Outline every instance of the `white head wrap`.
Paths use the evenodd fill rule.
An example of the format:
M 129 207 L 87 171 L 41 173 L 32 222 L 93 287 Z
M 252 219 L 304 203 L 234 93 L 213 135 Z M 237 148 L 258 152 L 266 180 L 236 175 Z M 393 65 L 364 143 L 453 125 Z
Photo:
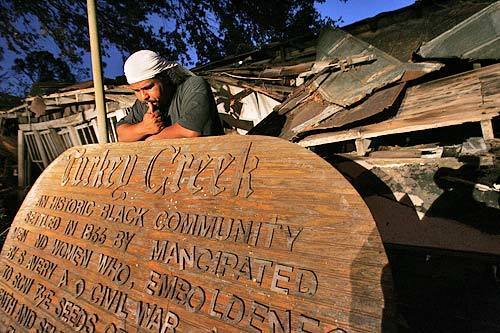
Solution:
M 167 61 L 155 52 L 148 50 L 140 50 L 129 56 L 124 65 L 124 69 L 125 75 L 129 84 L 132 84 L 143 80 L 150 79 L 154 77 L 165 70 L 178 66 L 177 62 Z

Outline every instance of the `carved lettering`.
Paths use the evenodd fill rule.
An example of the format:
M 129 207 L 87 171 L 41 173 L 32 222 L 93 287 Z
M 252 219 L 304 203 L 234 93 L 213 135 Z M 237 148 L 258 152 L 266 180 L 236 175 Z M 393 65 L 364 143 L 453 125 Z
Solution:
M 42 284 L 38 283 L 38 285 L 34 298 L 36 308 L 37 307 L 42 307 L 46 310 L 48 310 L 52 302 L 52 298 L 55 294 L 55 292 L 54 291 L 47 288 Z
M 78 298 L 83 294 L 86 289 L 86 282 L 84 279 L 80 279 L 76 281 L 75 286 L 75 297 Z
M 155 168 L 156 163 L 161 154 L 169 149 L 172 151 L 172 155 L 169 161 L 172 164 L 177 157 L 181 150 L 169 145 L 167 148 L 161 150 L 154 155 L 150 160 L 147 167 L 145 175 L 145 180 L 146 192 L 151 193 L 158 193 L 160 190 L 163 196 L 166 192 L 167 182 L 169 178 L 168 176 L 164 177 L 162 181 L 160 186 L 158 186 L 159 183 L 152 182 L 153 172 Z
M 32 211 L 29 211 L 24 221 L 25 222 L 34 226 L 36 226 L 44 228 L 51 230 L 57 230 L 59 227 L 61 221 L 61 217 L 49 215 Z
M 110 162 L 107 158 L 109 153 L 109 150 L 104 150 L 100 158 L 99 157 L 99 162 L 95 173 L 91 182 L 91 186 L 97 188 L 101 187 L 103 183 L 104 172 L 108 169 Z
M 320 326 L 320 321 L 314 318 L 311 318 L 304 315 L 300 315 L 299 318 L 299 324 L 297 328 L 297 332 L 300 333 L 310 333 L 317 332 L 317 331 Z
M 60 279 L 58 284 L 58 288 L 65 286 L 65 288 L 68 284 L 68 272 L 65 268 L 63 272 L 63 273 Z
M 65 228 L 64 233 L 64 234 L 69 236 L 73 236 L 75 232 L 79 222 L 74 220 L 69 220 L 68 223 Z
M 126 206 L 110 204 L 101 204 L 101 210 L 99 216 L 104 219 L 110 222 L 143 227 L 144 225 L 144 216 L 150 209 L 140 207 L 130 206 Z
M 126 329 L 117 327 L 114 323 L 110 323 L 105 327 L 104 332 L 105 333 L 128 333 L 128 331 Z
M 92 288 L 90 298 L 91 302 L 101 307 L 106 310 L 116 314 L 120 316 L 120 318 L 128 318 L 128 312 L 126 311 L 125 304 L 127 303 L 128 295 L 122 291 L 114 289 L 105 285 L 99 283 Z
M 288 250 L 291 251 L 292 251 L 294 243 L 301 232 L 303 228 L 300 227 L 295 230 L 289 226 L 286 226 L 287 236 L 286 234 Z
M 14 227 L 12 234 L 12 238 L 15 239 L 20 242 L 25 242 L 27 237 L 29 233 L 29 231 L 21 227 Z
M 179 319 L 178 315 L 173 312 L 168 311 L 161 307 L 156 304 L 152 304 L 145 302 L 139 301 L 137 302 L 136 321 L 137 325 L 145 328 L 149 330 L 153 330 L 160 333 L 175 332 L 175 328 L 179 325 Z
M 45 249 L 48 243 L 48 236 L 42 234 L 38 234 L 37 238 L 34 245 L 35 247 L 41 249 L 41 250 Z
M 271 284 L 271 290 L 275 291 L 276 292 L 284 294 L 288 294 L 289 290 L 290 289 L 278 286 L 278 281 L 289 282 L 290 278 L 289 276 L 285 276 L 280 274 L 282 271 L 287 272 L 292 272 L 293 268 L 288 266 L 277 264 L 273 276 Z
M 156 230 L 163 230 L 200 237 L 245 244 L 267 248 L 276 247 L 280 247 L 291 251 L 294 243 L 302 230 L 302 227 L 295 228 L 288 225 L 277 223 L 277 217 L 271 222 L 259 222 L 213 215 L 208 215 L 165 210 L 158 212 L 154 220 L 153 227 Z M 286 238 L 286 243 L 279 244 L 273 241 L 276 232 L 281 232 L 282 238 Z
M 210 304 L 209 311 L 210 316 L 218 318 L 222 318 L 223 313 L 219 311 L 216 310 L 217 299 L 220 292 L 220 290 L 216 289 L 213 294 L 211 300 Z
M 61 258 L 70 262 L 74 265 L 83 267 L 87 268 L 93 253 L 93 250 L 83 248 L 77 245 L 65 242 L 56 238 L 51 251 L 51 255 Z
M 167 240 L 159 241 L 154 239 L 150 257 L 151 260 L 162 261 L 166 263 L 171 263 L 178 264 L 180 270 L 184 270 L 186 266 L 190 267 L 194 267 L 194 259 L 195 246 L 193 245 L 188 249 L 184 248 L 180 248 L 176 242 L 170 242 Z
M 52 210 L 73 214 L 84 216 L 90 216 L 93 212 L 96 205 L 94 201 L 88 200 L 70 198 L 62 196 L 52 196 L 50 205 L 48 207 Z
M 269 309 L 268 307 L 258 302 L 254 301 L 252 305 L 250 313 L 250 317 L 248 325 L 248 327 L 252 332 L 256 332 L 261 333 L 262 329 L 258 327 L 262 327 L 262 324 L 266 318 L 265 316 L 267 313 Z M 262 323 L 258 326 L 254 326 L 258 323 Z
M 57 327 L 50 322 L 49 322 L 47 318 L 42 318 L 39 323 L 39 325 L 36 331 L 36 333 L 57 333 Z
M 28 294 L 30 291 L 34 281 L 34 279 L 26 276 L 19 272 L 14 276 L 14 277 L 12 281 L 12 286 L 16 289 L 24 294 Z
M 137 161 L 138 157 L 137 155 L 127 155 L 122 171 L 119 176 L 115 181 L 117 186 L 112 193 L 112 199 L 120 199 L 124 200 L 128 192 L 124 191 L 118 196 L 115 194 L 121 189 L 128 184 Z M 108 179 L 108 184 L 110 185 L 105 187 L 110 187 L 112 182 Z M 110 175 L 110 177 L 114 173 L 114 169 Z
M 6 253 L 6 257 L 10 260 L 13 261 L 16 255 L 19 250 L 19 248 L 17 246 L 13 245 L 11 245 L 7 251 Z
M 189 312 L 199 312 L 205 301 L 205 294 L 204 289 L 198 286 L 194 286 L 186 280 L 176 276 L 157 272 L 152 270 L 146 283 L 145 289 L 147 294 L 161 298 L 171 300 L 180 305 L 184 305 Z
M 118 231 L 113 241 L 113 246 L 124 251 L 127 251 L 129 245 L 133 238 L 134 238 L 135 234 L 127 231 Z
M 132 155 L 109 157 L 110 152 L 108 149 L 104 150 L 100 156 L 92 155 L 86 156 L 86 149 L 73 151 L 67 158 L 68 160 L 61 179 L 61 186 L 77 186 L 99 188 L 103 186 L 107 188 L 115 186 L 111 197 L 115 199 L 120 198 L 125 199 L 127 192 L 123 192 L 118 195 L 118 190 L 127 185 L 135 167 L 138 158 L 137 155 Z M 75 163 L 79 165 L 76 168 Z
M 169 193 L 178 193 L 183 185 L 189 193 L 193 194 L 197 193 L 206 188 L 208 193 L 215 196 L 226 190 L 224 186 L 219 186 L 219 181 L 222 176 L 235 159 L 231 154 L 227 153 L 225 155 L 213 157 L 207 154 L 199 156 L 189 153 L 181 153 L 181 148 L 177 147 L 169 146 L 154 154 L 149 161 L 146 170 L 144 178 L 144 183 L 147 193 L 153 193 L 163 196 Z M 251 143 L 243 149 L 239 158 L 239 163 L 232 179 L 232 196 L 238 196 L 240 191 L 244 197 L 248 197 L 253 193 L 252 182 L 252 172 L 257 168 L 259 159 L 255 156 L 249 156 L 250 153 Z M 212 163 L 213 165 L 212 170 L 207 172 L 212 176 L 203 179 L 209 180 L 207 186 L 197 184 L 197 180 L 201 174 L 205 172 Z M 168 170 L 163 167 L 167 162 Z M 155 172 L 160 169 L 162 172 Z
M 37 318 L 37 316 L 36 312 L 31 309 L 26 305 L 25 304 L 21 304 L 21 306 L 18 311 L 15 317 L 16 322 L 20 325 L 28 329 L 34 328 L 33 327 Z
M 102 228 L 93 224 L 86 224 L 82 231 L 81 238 L 101 245 L 105 242 L 107 235 L 106 237 L 107 228 Z
M 58 265 L 44 258 L 40 257 L 36 255 L 32 255 L 26 266 L 27 269 L 32 271 L 47 279 L 51 279 L 52 275 L 57 267 Z
M 219 194 L 225 190 L 225 187 L 221 186 L 218 186 L 218 182 L 220 177 L 229 166 L 235 159 L 231 154 L 227 153 L 224 155 L 216 158 L 216 164 L 213 170 L 213 173 L 210 184 L 210 193 L 215 196 Z
M 233 180 L 233 189 L 232 193 L 235 197 L 239 194 L 241 186 L 244 185 L 243 194 L 246 198 L 250 196 L 253 192 L 251 184 L 251 173 L 257 168 L 259 160 L 256 156 L 251 157 L 249 162 L 249 155 L 252 143 L 249 143 L 247 147 L 243 151 L 238 168 Z
M 6 281 L 9 281 L 11 277 L 13 272 L 13 268 L 11 266 L 7 265 L 6 264 L 2 273 L 2 279 Z
M 116 283 L 117 285 L 121 285 L 125 284 L 128 280 L 130 276 L 130 266 L 120 261 L 116 258 L 103 254 L 99 254 L 98 272 L 104 276 L 110 277 L 112 282 Z
M 174 193 L 178 192 L 180 189 L 180 183 L 185 167 L 193 162 L 194 156 L 191 154 L 187 155 L 181 155 L 181 156 L 177 163 L 177 167 L 172 177 L 172 181 L 169 187 L 171 192 Z M 174 162 L 175 160 L 178 155 L 177 155 L 173 158 Z
M 291 333 L 291 311 L 289 310 L 284 311 L 285 315 L 284 314 L 284 318 L 280 318 L 277 311 L 272 309 L 269 309 L 268 316 L 269 324 L 269 328 L 271 332 L 287 333 Z
M 18 301 L 14 296 L 14 294 L 7 291 L 2 288 L 0 288 L 0 309 L 2 310 L 8 315 L 12 316 L 15 310 L 18 303 Z
M 85 151 L 85 149 L 81 149 L 83 150 L 76 150 L 69 155 L 67 157 L 68 161 L 66 165 L 65 169 L 62 175 L 61 182 L 61 186 L 63 186 L 67 185 L 70 179 L 70 174 L 72 170 L 75 160 L 80 158 L 84 155 Z
M 47 205 L 49 198 L 49 196 L 45 195 L 41 195 L 37 202 L 36 201 L 35 206 L 43 208 Z
M 59 302 L 55 310 L 56 315 L 59 320 L 73 328 L 76 331 L 81 331 L 91 333 L 95 332 L 96 325 L 98 321 L 98 316 L 95 314 L 91 314 L 86 310 L 82 307 L 67 299 L 63 297 Z
M 212 160 L 212 159 L 209 155 L 205 155 L 205 156 L 199 159 L 194 159 L 194 156 L 190 165 L 191 170 L 191 174 L 188 181 L 187 187 L 189 192 L 193 194 L 203 189 L 202 185 L 201 187 L 196 185 L 196 181 L 201 172 L 205 170 Z
M 234 295 L 232 295 L 228 303 L 225 308 L 221 319 L 224 321 L 229 323 L 233 325 L 240 323 L 242 319 L 245 312 L 245 305 L 244 300 Z
M 23 250 L 19 252 L 19 255 L 17 259 L 18 264 L 22 265 L 24 262 L 25 257 L 27 253 L 26 250 Z
M 298 269 L 297 272 L 296 285 L 295 289 L 298 294 L 304 295 L 310 297 L 314 296 L 318 288 L 318 279 L 316 273 L 312 271 L 303 269 Z

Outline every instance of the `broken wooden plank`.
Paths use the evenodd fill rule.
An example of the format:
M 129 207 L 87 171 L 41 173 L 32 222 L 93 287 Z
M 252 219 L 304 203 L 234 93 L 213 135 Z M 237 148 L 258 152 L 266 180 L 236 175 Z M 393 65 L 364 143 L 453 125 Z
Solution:
M 58 128 L 62 127 L 78 125 L 84 121 L 83 112 L 75 114 L 66 117 L 48 121 L 39 123 L 23 124 L 19 124 L 19 129 L 24 131 L 37 130 L 44 130 L 50 128 Z
M 366 139 L 381 136 L 458 125 L 469 122 L 478 122 L 491 120 L 500 114 L 500 99 L 495 97 L 500 93 L 500 88 L 498 84 L 491 83 L 500 80 L 500 63 L 476 70 L 429 82 L 408 89 L 396 116 L 391 119 L 377 123 L 342 131 L 309 135 L 298 143 L 304 146 L 311 146 L 362 138 Z M 484 97 L 484 88 L 488 86 L 488 98 Z
M 371 142 L 371 140 L 365 139 L 356 139 L 355 141 L 356 151 L 358 156 L 365 156 L 369 149 L 368 149 Z

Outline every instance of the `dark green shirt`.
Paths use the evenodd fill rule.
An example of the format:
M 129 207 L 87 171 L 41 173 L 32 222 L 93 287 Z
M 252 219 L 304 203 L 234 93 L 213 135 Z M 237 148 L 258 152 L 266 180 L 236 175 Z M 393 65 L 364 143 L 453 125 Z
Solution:
M 193 76 L 188 78 L 178 86 L 170 102 L 167 107 L 161 107 L 160 112 L 163 122 L 167 126 L 178 123 L 184 128 L 201 133 L 202 136 L 211 136 L 224 134 L 223 128 L 219 118 L 214 98 L 210 86 L 202 77 Z M 134 104 L 128 111 L 127 115 L 118 122 L 117 126 L 125 123 L 130 124 L 135 124 L 141 122 L 148 108 L 146 103 L 137 100 Z

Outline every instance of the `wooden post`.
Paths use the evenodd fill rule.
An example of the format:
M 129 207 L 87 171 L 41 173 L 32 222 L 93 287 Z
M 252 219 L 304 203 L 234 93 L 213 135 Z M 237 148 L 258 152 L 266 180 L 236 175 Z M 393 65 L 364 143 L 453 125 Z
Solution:
M 35 140 L 41 157 L 44 168 L 46 168 L 50 162 L 48 158 L 39 133 L 37 130 L 33 131 Z
M 77 146 L 82 145 L 81 141 L 76 130 L 73 126 L 69 126 L 67 127 L 73 146 Z
M 106 117 L 106 109 L 102 76 L 101 54 L 100 53 L 99 37 L 97 27 L 96 9 L 95 0 L 87 0 L 87 4 L 89 28 L 90 41 L 92 64 L 93 78 L 95 94 L 95 105 L 97 113 L 98 133 L 98 137 L 99 143 L 107 143 L 108 141 Z
M 56 150 L 56 154 L 58 155 L 65 151 L 66 150 L 62 139 L 57 133 L 55 129 L 51 128 L 49 130 L 51 138 Z
M 22 130 L 18 130 L 18 156 L 17 160 L 18 178 L 18 187 L 24 187 L 26 183 L 25 180 L 25 160 L 24 139 L 23 132 Z
M 487 119 L 485 120 L 481 120 L 480 125 L 481 123 L 481 128 L 484 140 L 493 140 L 494 138 L 494 133 L 491 119 Z

